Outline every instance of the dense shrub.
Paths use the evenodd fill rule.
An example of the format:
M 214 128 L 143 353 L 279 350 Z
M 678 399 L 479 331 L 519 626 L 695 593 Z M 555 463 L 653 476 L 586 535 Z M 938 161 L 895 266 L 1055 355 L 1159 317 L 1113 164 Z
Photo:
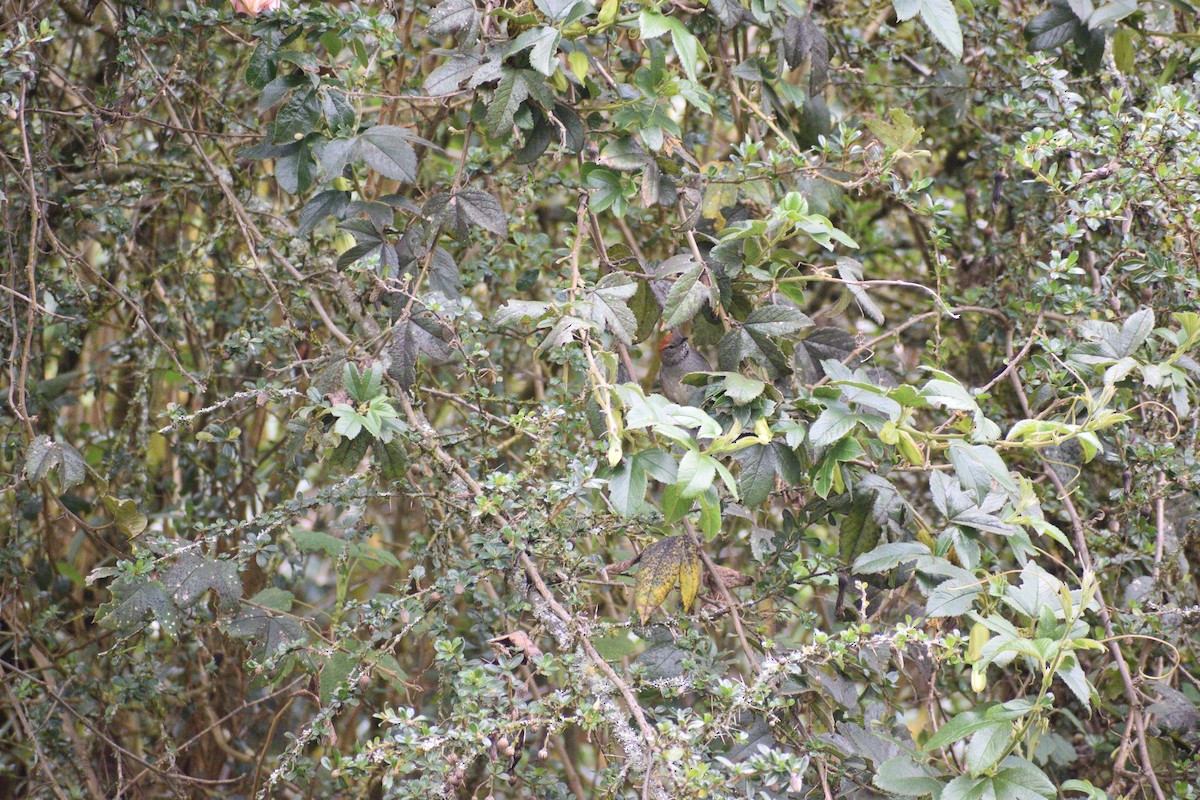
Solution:
M 4 345 L 0 514 L 0 796 L 15 797 L 777 798 L 1197 797 L 1200 682 L 1196 651 L 1200 301 L 1200 30 L 1195 2 L 880 0 L 854 3 L 577 1 L 312 4 L 11 0 L 0 23 Z M 662 342 L 682 335 L 711 368 L 689 377 L 689 405 L 670 403 L 656 384 Z

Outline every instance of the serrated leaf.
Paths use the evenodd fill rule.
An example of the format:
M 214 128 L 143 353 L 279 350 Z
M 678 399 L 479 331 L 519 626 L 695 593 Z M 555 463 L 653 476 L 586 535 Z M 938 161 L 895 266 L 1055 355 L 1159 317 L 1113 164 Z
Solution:
M 613 272 L 604 276 L 586 296 L 590 311 L 588 317 L 610 332 L 620 341 L 627 346 L 632 345 L 638 326 L 636 317 L 628 304 L 638 290 L 638 283 L 625 273 Z
M 343 470 L 354 470 L 362 460 L 374 439 L 366 432 L 361 429 L 352 436 L 344 435 L 338 445 L 329 454 L 328 458 L 332 465 Z
M 248 61 L 245 73 L 245 79 L 248 85 L 255 89 L 261 90 L 272 80 L 276 77 L 276 67 L 274 62 L 273 53 L 266 42 L 260 41 Z
M 889 121 L 873 118 L 869 118 L 863 121 L 870 131 L 887 146 L 898 151 L 909 151 L 920 142 L 925 128 L 916 125 L 911 117 L 901 109 L 889 109 Z M 858 267 L 859 279 L 861 279 L 862 270 L 861 263 Z
M 725 375 L 721 384 L 723 395 L 733 401 L 735 407 L 740 407 L 751 403 L 763 395 L 767 390 L 768 384 L 764 381 L 754 378 L 750 378 L 738 373 L 717 373 Z M 769 398 L 772 393 L 768 393 Z
M 873 498 L 868 494 L 862 493 L 855 496 L 849 511 L 840 521 L 838 544 L 840 559 L 847 564 L 854 563 L 859 557 L 875 548 L 882 534 L 882 528 L 873 515 Z
M 320 118 L 320 103 L 314 91 L 295 92 L 285 105 L 277 112 L 274 127 L 274 141 L 281 144 L 294 141 L 313 132 Z
M 221 605 L 228 608 L 233 608 L 242 597 L 242 585 L 238 575 L 236 563 L 229 560 L 202 556 L 191 552 L 179 554 L 175 564 L 163 575 L 162 582 L 177 606 L 183 609 L 193 606 L 209 590 L 214 591 Z
M 447 60 L 431 71 L 427 75 L 423 84 L 424 91 L 431 96 L 443 96 L 455 93 L 473 76 L 482 63 L 482 58 L 472 53 L 454 53 Z
M 699 280 L 705 268 L 700 264 L 695 264 L 687 270 L 672 284 L 663 306 L 663 327 L 674 328 L 692 319 L 710 298 L 710 289 Z
M 1002 458 L 994 448 L 984 445 L 971 445 L 955 440 L 950 443 L 949 456 L 961 484 L 973 492 L 977 502 L 982 501 L 997 486 L 1011 493 L 1016 493 L 1018 488 Z
M 953 576 L 940 584 L 931 592 L 926 604 L 926 615 L 931 618 L 958 616 L 966 613 L 974 607 L 974 602 L 983 589 L 983 584 L 972 574 L 957 567 L 952 567 Z
M 1145 307 L 1126 318 L 1114 347 L 1118 356 L 1122 357 L 1131 356 L 1146 340 L 1154 328 L 1155 320 L 1153 310 Z
M 513 118 L 522 103 L 529 95 L 529 88 L 520 70 L 505 67 L 494 93 L 492 101 L 487 110 L 486 123 L 489 134 L 492 138 L 505 139 L 511 132 Z
M 225 628 L 230 635 L 250 642 L 256 658 L 262 659 L 278 653 L 281 649 L 307 640 L 307 635 L 300 621 L 283 612 L 283 606 L 290 610 L 293 595 L 288 591 L 272 588 L 263 591 L 250 600 L 234 619 L 225 624 Z
M 56 494 L 62 494 L 85 480 L 88 468 L 85 459 L 74 446 L 65 442 L 57 442 L 44 434 L 35 438 L 26 449 L 23 472 L 27 481 L 34 484 L 46 481 Z
M 1054 785 L 1040 768 L 1022 758 L 1015 756 L 1009 756 L 1002 761 L 999 769 L 991 777 L 997 800 L 1032 800 L 1035 796 L 1053 800 L 1058 793 Z
M 808 438 L 814 447 L 825 447 L 844 437 L 852 431 L 861 419 L 858 415 L 853 414 L 845 405 L 832 405 L 825 409 L 809 428 Z
M 329 216 L 340 216 L 345 210 L 349 204 L 349 191 L 327 190 L 318 193 L 307 201 L 300 212 L 297 230 L 297 234 L 306 235 L 312 231 L 318 223 Z
M 473 224 L 499 236 L 505 236 L 508 232 L 508 219 L 498 199 L 487 191 L 475 188 L 463 188 L 453 195 L 452 203 L 457 203 L 460 213 Z
M 478 24 L 479 15 L 471 0 L 444 0 L 430 11 L 426 30 L 429 35 L 439 37 L 458 33 L 469 29 Z
M 526 30 L 516 37 L 507 49 L 507 56 L 530 48 L 529 60 L 530 66 L 542 74 L 548 77 L 558 70 L 558 62 L 556 56 L 561 35 L 559 31 L 552 27 L 544 26 Z
M 857 558 L 852 565 L 853 572 L 863 574 L 869 574 L 882 572 L 893 569 L 903 563 L 929 558 L 931 554 L 929 547 L 919 542 L 894 542 L 881 545 Z
M 736 460 L 740 463 L 739 485 L 744 505 L 752 509 L 764 503 L 775 488 L 779 468 L 777 452 L 773 446 L 758 444 L 746 448 L 735 455 Z
M 143 577 L 131 580 L 120 578 L 114 581 L 109 588 L 113 599 L 98 608 L 95 619 L 103 627 L 127 634 L 139 631 L 150 621 L 157 622 L 165 633 L 173 637 L 178 633 L 180 614 L 162 582 Z
M 412 183 L 417 180 L 418 164 L 415 152 L 411 144 L 414 135 L 402 127 L 389 125 L 381 125 L 369 129 L 360 134 L 358 138 L 357 152 L 369 167 L 387 178 L 406 183 Z
M 369 368 L 360 370 L 355 363 L 347 361 L 343 369 L 343 385 L 350 397 L 360 403 L 367 403 L 382 393 L 382 382 L 383 372 L 382 365 L 378 362 L 372 363 Z
M 1052 5 L 1049 9 L 1035 17 L 1025 27 L 1025 36 L 1029 39 L 1028 48 L 1032 52 L 1055 49 L 1069 41 L 1079 32 L 1086 31 L 1086 27 L 1069 7 L 1062 5 Z
M 676 482 L 681 488 L 682 498 L 689 499 L 697 497 L 708 489 L 712 484 L 717 472 L 717 461 L 712 457 L 694 450 L 688 450 L 680 460 Z
M 748 12 L 738 0 L 710 0 L 707 6 L 708 10 L 717 18 L 724 27 L 733 28 L 737 26 Z
M 758 307 L 748 315 L 743 325 L 754 333 L 766 336 L 787 336 L 814 325 L 813 320 L 797 309 L 789 306 L 771 304 Z

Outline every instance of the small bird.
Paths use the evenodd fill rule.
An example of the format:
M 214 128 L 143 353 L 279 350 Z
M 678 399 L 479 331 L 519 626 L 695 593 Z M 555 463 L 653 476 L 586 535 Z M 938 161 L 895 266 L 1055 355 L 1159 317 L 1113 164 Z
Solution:
M 692 348 L 685 337 L 673 332 L 668 332 L 659 343 L 660 365 L 659 378 L 663 394 L 674 403 L 681 405 L 697 405 L 692 401 L 698 398 L 699 393 L 696 388 L 683 383 L 683 378 L 691 373 L 708 371 L 712 368 L 705 357 Z

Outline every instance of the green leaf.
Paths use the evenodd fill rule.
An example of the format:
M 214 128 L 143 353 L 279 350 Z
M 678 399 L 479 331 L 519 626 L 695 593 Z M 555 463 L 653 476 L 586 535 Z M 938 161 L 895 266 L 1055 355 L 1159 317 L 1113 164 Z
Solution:
M 26 480 L 33 484 L 45 481 L 54 493 L 60 495 L 84 481 L 86 477 L 88 468 L 85 459 L 74 446 L 65 442 L 56 442 L 48 436 L 42 435 L 35 438 L 26 449 L 23 472 Z
M 320 104 L 316 93 L 312 91 L 294 93 L 287 103 L 277 112 L 274 129 L 274 140 L 281 144 L 297 140 L 313 132 L 320 118 Z
M 754 508 L 763 504 L 770 497 L 770 493 L 775 489 L 779 466 L 775 448 L 771 445 L 755 444 L 735 454 L 735 459 L 740 463 L 739 484 L 744 505 L 750 508 Z
M 834 443 L 825 453 L 816 469 L 816 473 L 813 480 L 814 489 L 820 497 L 826 498 L 836 485 L 839 493 L 845 489 L 841 484 L 840 467 L 842 462 L 860 458 L 864 453 L 862 447 L 852 438 L 844 438 Z
M 326 660 L 320 672 L 319 686 L 320 690 L 320 699 L 323 706 L 329 705 L 335 691 L 342 686 L 358 663 L 355 656 L 341 650 L 336 650 Z
M 882 533 L 882 527 L 873 515 L 873 495 L 863 492 L 854 497 L 850 510 L 840 521 L 838 542 L 839 556 L 844 563 L 855 563 L 859 557 L 876 547 Z
M 400 566 L 400 562 L 393 554 L 362 542 L 349 541 L 327 533 L 297 527 L 292 530 L 292 538 L 300 552 L 320 552 L 335 559 L 345 556 L 384 566 L 396 567 Z
M 952 577 L 938 585 L 930 594 L 926 606 L 926 615 L 931 618 L 955 616 L 967 613 L 973 608 L 976 598 L 981 594 L 986 583 L 982 582 L 971 573 L 958 567 L 949 566 L 945 571 L 953 573 Z
M 390 442 L 372 442 L 372 449 L 382 477 L 390 481 L 398 481 L 403 479 L 407 473 L 409 465 L 408 455 L 402 440 L 394 437 Z
M 985 777 L 974 778 L 967 776 L 959 776 L 948 783 L 942 791 L 939 800 L 986 800 L 993 800 L 995 796 L 994 789 L 989 778 Z
M 276 77 L 276 68 L 273 57 L 273 53 L 266 42 L 260 41 L 248 61 L 245 73 L 245 79 L 248 85 L 255 89 L 261 90 L 272 80 Z
M 932 555 L 928 546 L 918 542 L 894 542 L 881 545 L 870 551 L 856 558 L 852 566 L 852 571 L 861 574 L 867 574 L 878 573 L 893 569 L 903 563 L 919 560 L 928 559 Z
M 348 394 L 358 403 L 367 403 L 382 394 L 382 382 L 383 372 L 382 365 L 378 362 L 373 362 L 368 369 L 360 371 L 357 365 L 352 362 L 347 361 L 343 369 L 343 384 Z
M 811 426 L 809 430 L 809 440 L 815 448 L 825 447 L 841 439 L 851 432 L 862 418 L 854 414 L 846 406 L 838 404 L 827 407 Z
M 854 297 L 863 313 L 870 318 L 877 324 L 882 325 L 885 321 L 884 315 L 867 292 L 866 288 L 856 283 L 864 280 L 862 263 L 855 259 L 847 257 L 838 257 L 836 264 L 839 275 L 843 281 L 848 281 L 846 288 Z
M 306 202 L 300 213 L 297 230 L 298 235 L 307 235 L 324 219 L 329 216 L 341 216 L 349 204 L 350 192 L 334 190 L 328 190 L 317 193 Z
M 163 575 L 162 582 L 177 606 L 183 610 L 195 605 L 205 593 L 211 590 L 215 592 L 221 605 L 228 608 L 235 608 L 242 595 L 242 585 L 238 575 L 237 564 L 231 560 L 206 557 L 189 552 L 180 554 L 175 564 Z
M 427 74 L 423 86 L 424 91 L 431 96 L 443 96 L 452 94 L 458 91 L 466 81 L 472 77 L 483 63 L 481 58 L 475 53 L 452 53 L 449 58 Z
M 487 110 L 486 123 L 489 134 L 492 138 L 503 140 L 510 136 L 514 116 L 521 104 L 529 95 L 529 90 L 521 71 L 505 67 L 501 79 L 493 94 L 492 101 Z
M 691 500 L 685 500 L 682 496 L 681 487 L 677 484 L 673 483 L 664 487 L 661 501 L 664 523 L 669 525 L 678 522 L 683 516 L 689 512 L 693 504 Z
M 700 278 L 704 271 L 703 265 L 695 264 L 684 272 L 672 285 L 663 306 L 663 327 L 674 328 L 692 319 L 710 298 L 710 288 L 702 283 Z
M 926 741 L 923 749 L 929 751 L 945 747 L 966 738 L 972 734 L 994 724 L 987 716 L 986 711 L 993 704 L 986 704 L 976 709 L 958 714 L 943 726 Z
M 680 460 L 676 481 L 676 485 L 681 486 L 681 496 L 685 499 L 693 499 L 705 491 L 711 486 L 716 475 L 717 463 L 713 457 L 701 453 L 695 450 L 688 450 Z
M 940 792 L 944 784 L 936 776 L 937 772 L 927 765 L 917 763 L 909 754 L 903 754 L 890 758 L 879 766 L 871 780 L 876 787 L 893 795 L 901 795 L 907 797 L 919 797 Z
M 476 10 L 472 0 L 442 0 L 429 14 L 426 31 L 430 36 L 441 37 L 469 30 L 478 25 L 479 14 Z
M 767 385 L 765 381 L 746 377 L 738 373 L 725 373 L 722 382 L 722 391 L 725 396 L 732 400 L 735 406 L 744 406 L 760 397 L 766 391 Z
M 963 36 L 952 0 L 893 0 L 898 19 L 905 21 L 920 13 L 922 20 L 937 39 L 956 60 L 961 60 L 963 53 Z
M 1025 36 L 1029 39 L 1028 47 L 1031 52 L 1035 52 L 1056 49 L 1070 40 L 1078 33 L 1086 31 L 1086 27 L 1067 5 L 1052 5 L 1049 9 L 1032 19 L 1024 29 Z
M 451 204 L 456 205 L 459 213 L 469 222 L 499 236 L 506 236 L 508 232 L 508 219 L 498 199 L 487 191 L 475 188 L 463 188 L 451 196 Z
M 689 80 L 696 82 L 698 64 L 702 61 L 707 61 L 707 56 L 700 46 L 697 38 L 690 32 L 682 21 L 674 17 L 667 17 L 655 11 L 643 10 L 639 17 L 639 28 L 642 39 L 654 39 L 670 31 L 674 49 Z
M 632 345 L 637 331 L 637 320 L 628 303 L 638 291 L 638 283 L 625 273 L 613 272 L 604 276 L 586 296 L 589 311 L 586 315 L 611 333 L 626 346 Z
M 1135 51 L 1132 32 L 1129 28 L 1121 27 L 1114 33 L 1112 46 L 1113 50 L 1114 64 L 1118 71 L 1128 76 L 1133 75 L 1135 68 Z
M 991 722 L 973 734 L 966 750 L 966 764 L 972 775 L 977 776 L 989 771 L 1010 751 L 1013 741 L 1014 733 L 1012 724 L 1004 721 Z
M 993 774 L 992 780 L 997 800 L 1034 800 L 1038 797 L 1053 800 L 1057 795 L 1057 791 L 1052 783 L 1042 770 L 1030 762 L 1017 756 L 1010 756 L 1001 762 L 1000 769 Z
M 1131 315 L 1124 322 L 1114 348 L 1118 357 L 1132 356 L 1136 351 L 1146 340 L 1154 329 L 1155 320 L 1153 310 L 1145 307 Z
M 120 499 L 110 495 L 103 495 L 101 499 L 104 506 L 108 513 L 114 517 L 114 524 L 118 531 L 128 537 L 134 537 L 139 535 L 147 528 L 148 518 L 138 510 L 136 502 L 130 499 Z
M 532 67 L 545 76 L 550 77 L 558 68 L 558 62 L 556 57 L 561 36 L 559 31 L 551 27 L 538 27 L 529 29 L 521 33 L 507 48 L 507 55 L 511 55 L 526 49 L 530 49 L 529 62 Z
M 411 144 L 413 134 L 400 126 L 382 125 L 365 130 L 358 138 L 357 152 L 369 167 L 387 178 L 405 183 L 413 183 L 417 180 L 418 164 L 415 152 Z
M 131 578 L 117 578 L 109 587 L 113 599 L 98 608 L 95 619 L 102 627 L 120 631 L 126 635 L 141 631 L 149 621 L 157 622 L 165 633 L 173 637 L 177 635 L 181 616 L 163 583 L 144 577 Z
M 640 512 L 643 506 L 647 484 L 647 477 L 645 471 L 635 458 L 626 458 L 615 468 L 609 478 L 609 497 L 613 507 L 619 514 L 628 517 L 634 516 Z
M 789 306 L 774 304 L 758 307 L 749 314 L 743 324 L 748 329 L 754 333 L 766 336 L 787 336 L 814 325 L 813 320 L 797 309 Z
M 249 641 L 256 658 L 263 659 L 278 653 L 283 649 L 307 640 L 307 633 L 300 621 L 285 612 L 290 609 L 293 595 L 285 590 L 271 588 L 257 594 L 239 613 L 233 620 L 225 623 L 224 627 L 231 636 Z
M 863 121 L 867 128 L 888 147 L 902 152 L 909 151 L 920 142 L 924 131 L 923 127 L 915 125 L 911 117 L 902 109 L 895 108 L 888 111 L 890 122 L 879 119 L 869 118 Z M 861 277 L 861 264 L 858 269 Z
M 954 439 L 949 446 L 949 458 L 962 485 L 973 492 L 977 502 L 981 501 L 997 487 L 1014 494 L 1018 493 L 1018 488 L 1002 459 L 994 448 L 983 445 L 970 445 Z
M 722 522 L 721 505 L 717 496 L 715 487 L 711 487 L 699 497 L 701 509 L 700 518 L 700 527 L 702 531 L 709 540 L 713 539 L 720 533 Z

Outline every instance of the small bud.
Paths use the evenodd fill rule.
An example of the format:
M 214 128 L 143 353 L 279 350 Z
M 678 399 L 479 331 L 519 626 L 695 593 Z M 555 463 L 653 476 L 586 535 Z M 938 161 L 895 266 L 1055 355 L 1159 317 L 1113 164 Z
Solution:
M 542 747 L 537 754 L 537 759 L 541 761 L 547 760 L 549 756 L 549 752 L 546 747 Z

